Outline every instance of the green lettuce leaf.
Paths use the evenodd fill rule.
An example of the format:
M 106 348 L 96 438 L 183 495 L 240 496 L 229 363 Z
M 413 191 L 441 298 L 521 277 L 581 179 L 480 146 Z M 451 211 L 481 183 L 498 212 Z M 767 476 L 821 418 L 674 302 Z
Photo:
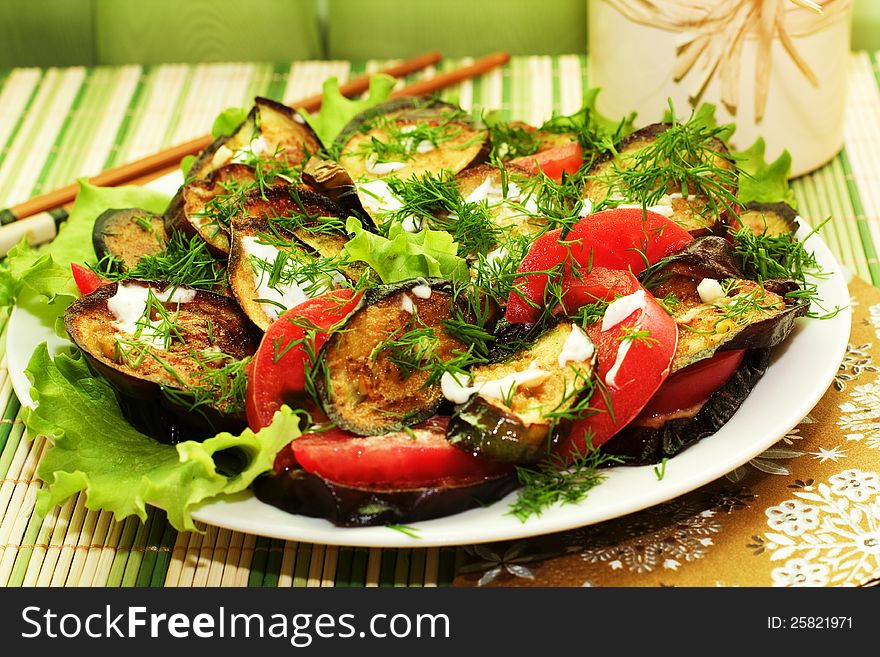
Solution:
M 667 123 L 678 122 L 685 122 L 699 128 L 706 128 L 710 130 L 720 129 L 716 136 L 726 143 L 734 133 L 735 129 L 735 124 L 731 123 L 719 125 L 715 116 L 716 105 L 709 103 L 703 103 L 693 111 L 691 115 L 684 121 L 681 117 L 677 116 L 670 100 L 669 106 L 665 111 L 662 121 Z
M 311 114 L 305 110 L 299 110 L 309 124 L 317 134 L 324 145 L 328 147 L 351 119 L 361 112 L 387 100 L 396 83 L 396 79 L 386 74 L 371 75 L 368 95 L 363 99 L 349 99 L 342 95 L 339 90 L 337 77 L 329 77 L 323 84 L 323 100 L 318 114 Z
M 240 125 L 246 120 L 249 112 L 248 108 L 232 107 L 224 110 L 216 117 L 212 125 L 211 132 L 212 136 L 216 139 L 222 136 L 232 136 Z
M 796 208 L 796 198 L 789 182 L 792 163 L 790 153 L 785 149 L 776 160 L 768 163 L 765 158 L 765 140 L 759 137 L 752 146 L 745 150 L 734 153 L 740 173 L 738 184 L 738 198 L 743 205 L 752 202 L 769 203 L 784 202 Z
M 427 229 L 412 233 L 405 231 L 399 223 L 390 225 L 387 238 L 362 229 L 361 221 L 349 216 L 346 226 L 347 232 L 353 237 L 344 245 L 344 252 L 351 260 L 365 262 L 377 272 L 382 281 L 386 284 L 421 277 L 437 277 L 455 280 L 467 280 L 469 276 L 466 261 L 457 255 L 457 245 L 449 233 Z
M 81 179 L 79 183 L 80 188 L 69 217 L 60 227 L 58 236 L 49 244 L 34 248 L 22 241 L 9 251 L 4 268 L 0 270 L 0 300 L 6 305 L 12 305 L 20 294 L 40 295 L 51 303 L 58 297 L 65 297 L 60 301 L 65 308 L 78 294 L 70 268 L 71 263 L 95 263 L 96 257 L 92 244 L 92 230 L 96 217 L 107 209 L 134 207 L 157 213 L 164 212 L 170 200 L 166 195 L 147 188 L 130 186 L 116 187 L 96 187 Z
M 605 116 L 598 111 L 597 106 L 597 101 L 598 95 L 601 89 L 597 87 L 591 87 L 584 94 L 584 109 L 589 119 L 590 124 L 599 130 L 612 134 L 619 132 L 619 136 L 625 136 L 633 132 L 636 129 L 634 123 L 637 115 L 634 111 L 620 119 L 615 119 Z
M 299 419 L 287 406 L 277 413 L 271 425 L 256 433 L 246 429 L 240 436 L 223 433 L 202 442 L 188 441 L 175 446 L 162 444 L 133 429 L 122 416 L 109 383 L 92 373 L 80 352 L 57 355 L 53 362 L 44 344 L 36 349 L 26 370 L 33 383 L 32 395 L 37 403 L 36 410 L 24 410 L 24 421 L 31 435 L 46 435 L 53 442 L 38 466 L 37 474 L 47 484 L 38 494 L 36 512 L 44 516 L 52 507 L 81 491 L 87 494 L 86 508 L 112 511 L 117 520 L 136 514 L 143 521 L 146 517 L 146 503 L 164 509 L 172 526 L 179 530 L 195 530 L 191 512 L 193 505 L 216 496 L 237 493 L 247 488 L 258 475 L 271 469 L 275 455 L 287 443 L 299 435 Z M 215 457 L 225 450 L 233 450 L 242 457 L 243 467 L 232 475 L 220 472 Z

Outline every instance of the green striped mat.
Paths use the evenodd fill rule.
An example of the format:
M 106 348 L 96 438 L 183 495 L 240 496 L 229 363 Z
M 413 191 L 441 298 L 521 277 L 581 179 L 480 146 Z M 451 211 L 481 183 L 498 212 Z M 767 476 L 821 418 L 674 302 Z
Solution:
M 276 540 L 208 526 L 203 534 L 174 532 L 160 510 L 151 509 L 145 523 L 133 518 L 118 522 L 106 513 L 85 510 L 83 495 L 40 518 L 31 513 L 39 483 L 33 476 L 46 441 L 27 441 L 7 374 L 4 345 L 0 356 L 0 586 L 448 586 L 454 579 L 462 548 L 392 549 L 336 547 Z M 218 112 L 227 107 L 249 105 L 256 94 L 288 102 L 319 92 L 324 78 L 335 74 L 339 79 L 384 67 L 388 62 L 350 63 L 339 60 L 278 65 L 241 63 L 144 67 L 22 69 L 0 72 L 0 208 L 16 204 L 33 195 L 204 134 Z M 793 182 L 801 213 L 811 224 L 833 216 L 823 234 L 834 254 L 857 275 L 880 285 L 877 251 L 880 246 L 880 66 L 873 52 L 852 55 L 845 131 L 846 147 L 830 164 Z M 540 124 L 555 111 L 570 113 L 579 108 L 587 83 L 585 57 L 575 56 L 515 58 L 506 66 L 442 92 L 445 97 L 473 110 L 500 108 L 511 117 Z M 468 60 L 447 60 L 438 69 L 456 68 Z M 430 68 L 408 81 L 436 72 Z M 0 317 L 5 335 L 6 309 Z

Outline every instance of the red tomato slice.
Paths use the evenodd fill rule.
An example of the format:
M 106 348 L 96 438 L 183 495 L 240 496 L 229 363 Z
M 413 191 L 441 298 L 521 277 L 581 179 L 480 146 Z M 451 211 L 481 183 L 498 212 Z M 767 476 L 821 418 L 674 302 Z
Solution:
M 573 174 L 583 165 L 583 156 L 582 149 L 579 143 L 575 141 L 512 160 L 510 164 L 517 164 L 524 167 L 534 173 L 540 170 L 547 176 L 557 182 L 561 181 L 563 173 Z
M 590 447 L 599 447 L 638 415 L 669 374 L 678 339 L 678 331 L 675 321 L 639 283 L 630 272 L 603 270 L 599 268 L 593 281 L 589 281 L 593 273 L 582 277 L 599 292 L 603 286 L 610 286 L 602 298 L 625 297 L 640 301 L 630 306 L 632 310 L 618 322 L 602 330 L 602 321 L 596 322 L 585 328 L 597 351 L 599 381 L 590 401 L 591 408 L 596 409 L 596 413 L 575 421 L 567 440 L 560 445 L 559 452 L 564 458 L 571 458 L 578 453 L 584 454 Z M 642 337 L 638 339 L 622 339 L 629 331 L 640 331 Z M 637 293 L 644 297 L 629 297 Z
M 71 269 L 74 281 L 81 295 L 87 295 L 103 285 L 109 282 L 90 269 L 76 263 L 71 263 Z
M 328 337 L 328 330 L 351 312 L 360 300 L 360 296 L 347 288 L 328 292 L 289 309 L 268 327 L 250 364 L 246 395 L 246 413 L 250 428 L 256 431 L 270 424 L 274 415 L 286 401 L 297 400 L 301 401 L 305 393 L 305 370 L 309 363 L 309 349 L 317 351 Z M 312 338 L 306 337 L 310 328 L 319 329 Z
M 363 437 L 338 429 L 304 435 L 293 441 L 276 460 L 276 471 L 279 458 L 289 462 L 291 457 L 303 469 L 337 483 L 353 486 L 377 486 L 399 490 L 475 481 L 513 471 L 511 465 L 486 461 L 462 450 L 449 443 L 446 437 L 446 418 L 435 418 L 413 428 L 411 433 L 402 431 L 378 436 Z
M 588 274 L 585 270 L 568 267 L 563 275 L 562 286 L 563 291 L 562 300 L 566 312 L 570 314 L 576 311 L 583 306 L 595 303 L 599 301 L 613 301 L 616 295 L 614 290 L 623 289 L 630 289 L 631 285 L 629 272 L 601 267 L 594 267 Z
M 547 271 L 568 259 L 588 270 L 592 267 L 628 270 L 637 275 L 647 266 L 678 250 L 693 239 L 688 232 L 663 215 L 637 208 L 624 208 L 603 211 L 590 215 L 576 223 L 563 240 L 560 229 L 547 232 L 536 240 L 517 271 L 525 275 L 516 283 L 520 293 L 512 292 L 509 297 L 506 312 L 507 320 L 512 323 L 533 323 L 540 315 L 540 305 L 543 301 L 548 279 L 547 274 L 529 273 Z
M 717 353 L 711 358 L 701 360 L 669 376 L 641 412 L 639 416 L 659 416 L 690 408 L 705 400 L 725 384 L 739 368 L 744 358 L 745 350 L 732 350 Z

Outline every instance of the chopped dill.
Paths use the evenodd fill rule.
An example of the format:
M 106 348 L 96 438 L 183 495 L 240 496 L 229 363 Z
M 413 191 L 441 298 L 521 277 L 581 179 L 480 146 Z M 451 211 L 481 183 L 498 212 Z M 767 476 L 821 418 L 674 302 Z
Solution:
M 554 504 L 578 504 L 588 497 L 589 491 L 601 483 L 606 476 L 601 470 L 601 466 L 622 462 L 620 458 L 594 449 L 589 449 L 584 452 L 575 452 L 572 462 L 567 464 L 558 454 L 554 454 L 544 461 L 531 468 L 521 467 L 516 468 L 518 479 L 522 486 L 508 512 L 523 522 L 533 516 L 539 516 Z

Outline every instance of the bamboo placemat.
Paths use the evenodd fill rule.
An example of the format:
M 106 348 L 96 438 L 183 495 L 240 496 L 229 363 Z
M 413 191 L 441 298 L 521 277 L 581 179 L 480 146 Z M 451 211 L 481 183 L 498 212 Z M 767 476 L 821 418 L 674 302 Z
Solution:
M 0 586 L 451 586 L 459 567 L 469 559 L 464 548 L 378 549 L 336 547 L 277 540 L 207 526 L 203 534 L 175 532 L 160 510 L 150 508 L 146 522 L 131 518 L 117 523 L 106 513 L 86 510 L 82 494 L 41 519 L 32 513 L 39 484 L 33 477 L 46 441 L 26 439 L 19 415 L 20 406 L 12 391 L 5 367 L 5 331 L 8 309 L 0 310 L 0 361 Z M 275 65 L 243 63 L 54 69 L 18 69 L 0 72 L 0 207 L 8 207 L 41 192 L 203 134 L 218 112 L 230 106 L 248 106 L 255 95 L 290 101 L 318 92 L 325 77 L 335 75 L 341 79 L 383 67 L 389 62 L 354 63 L 333 61 Z M 880 71 L 875 53 L 856 53 L 851 60 L 844 151 L 824 168 L 795 181 L 794 188 L 802 215 L 812 223 L 829 215 L 834 217 L 823 234 L 831 249 L 856 275 L 880 285 L 880 111 Z M 585 57 L 514 57 L 506 67 L 443 92 L 444 97 L 470 109 L 499 108 L 511 117 L 539 123 L 556 111 L 570 113 L 579 108 L 587 82 Z M 447 60 L 439 68 L 445 71 L 468 60 Z M 430 68 L 405 82 L 434 73 Z

